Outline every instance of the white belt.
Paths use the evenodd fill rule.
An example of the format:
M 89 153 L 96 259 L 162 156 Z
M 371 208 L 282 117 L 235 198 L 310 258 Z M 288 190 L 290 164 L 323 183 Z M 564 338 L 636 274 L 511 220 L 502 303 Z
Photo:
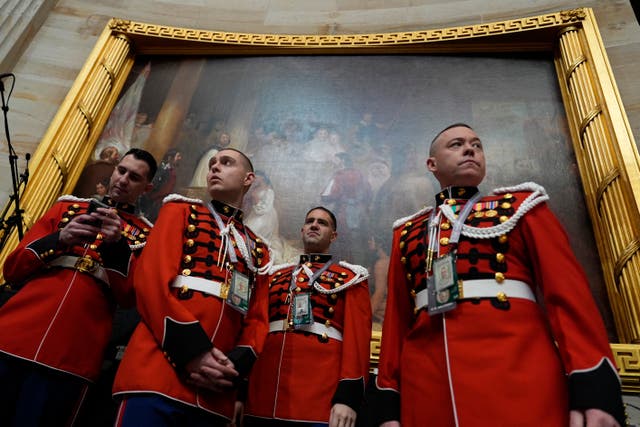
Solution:
M 170 287 L 179 288 L 185 292 L 189 290 L 195 290 L 224 299 L 226 299 L 228 291 L 228 286 L 220 282 L 210 280 L 199 277 L 186 276 L 182 275 L 178 275 Z
M 517 280 L 513 280 L 507 279 L 500 283 L 493 279 L 464 280 L 459 299 L 482 298 L 518 298 L 525 299 L 536 302 L 536 298 L 531 288 L 527 283 Z M 415 308 L 420 309 L 428 306 L 428 289 L 423 289 L 416 294 L 415 299 Z
M 308 332 L 321 336 L 335 339 L 342 342 L 342 334 L 336 329 L 329 326 L 329 327 L 322 323 L 316 322 L 306 325 L 299 325 L 294 329 L 290 328 L 287 319 L 282 319 L 284 320 L 272 321 L 269 325 L 269 332 L 286 331 L 290 330 Z
M 53 267 L 58 267 L 74 269 L 92 276 L 109 286 L 110 285 L 108 276 L 104 268 L 100 264 L 100 263 L 87 256 L 83 257 L 77 256 L 63 255 L 48 262 L 48 266 Z

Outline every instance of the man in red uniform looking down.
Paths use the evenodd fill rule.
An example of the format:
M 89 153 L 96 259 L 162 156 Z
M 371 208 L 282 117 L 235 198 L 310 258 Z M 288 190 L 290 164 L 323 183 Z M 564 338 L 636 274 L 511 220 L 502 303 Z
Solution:
M 4 331 L 0 336 L 0 412 L 3 425 L 25 426 L 30 425 L 62 426 L 72 424 L 87 392 L 88 385 L 98 379 L 105 349 L 111 333 L 113 316 L 116 303 L 126 307 L 134 305 L 132 270 L 152 226 L 146 219 L 135 214 L 135 204 L 139 196 L 149 190 L 157 165 L 150 153 L 134 148 L 124 155 L 111 175 L 108 193 L 102 200 L 103 205 L 92 212 L 93 200 L 63 195 L 32 227 L 5 262 L 4 275 L 8 283 L 22 288 L 0 310 L 0 323 Z

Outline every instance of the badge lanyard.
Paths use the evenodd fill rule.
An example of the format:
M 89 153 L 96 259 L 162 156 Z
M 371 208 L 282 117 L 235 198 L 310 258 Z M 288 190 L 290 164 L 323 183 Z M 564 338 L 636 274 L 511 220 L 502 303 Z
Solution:
M 298 286 L 296 281 L 299 274 L 303 269 L 309 278 L 309 282 L 312 287 L 317 278 L 328 269 L 332 262 L 330 259 L 325 265 L 314 273 L 312 273 L 310 269 L 303 264 L 297 269 L 293 272 L 290 285 L 290 291 L 294 290 Z
M 453 222 L 453 227 L 451 235 L 449 239 L 449 243 L 457 246 L 465 220 L 478 200 L 481 198 L 481 194 L 478 192 L 467 202 L 458 216 Z M 440 210 L 436 215 L 434 210 L 431 214 L 429 222 L 430 226 L 428 247 L 427 268 L 428 273 L 431 269 L 434 254 L 438 254 L 437 250 L 438 244 L 438 234 L 436 230 L 439 225 L 441 213 Z
M 296 330 L 306 325 L 312 324 L 314 321 L 312 312 L 311 297 L 311 292 L 297 293 L 291 302 L 290 311 L 291 318 L 290 322 Z M 313 290 L 315 282 L 329 267 L 333 261 L 329 260 L 325 265 L 314 273 L 313 274 L 309 267 L 303 264 L 292 273 L 289 297 L 297 287 L 297 278 L 300 272 L 304 271 L 309 278 L 309 283 L 312 291 Z

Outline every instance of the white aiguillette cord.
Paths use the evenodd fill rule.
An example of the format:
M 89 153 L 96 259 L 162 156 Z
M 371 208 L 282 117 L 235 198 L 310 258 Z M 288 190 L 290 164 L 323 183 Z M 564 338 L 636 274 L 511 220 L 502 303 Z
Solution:
M 440 210 L 446 207 L 446 208 L 451 209 L 450 205 L 441 205 L 436 215 L 435 209 L 431 212 L 431 216 L 429 222 L 429 234 L 428 251 L 426 271 L 429 272 L 431 268 L 433 257 L 437 252 L 438 244 L 438 234 L 436 231 L 439 225 L 441 213 Z M 469 199 L 460 213 L 453 223 L 453 227 L 451 235 L 449 238 L 449 244 L 457 245 L 461 234 L 462 227 L 467 217 L 470 213 L 473 207 L 482 196 L 480 192 L 478 192 L 470 199 Z
M 246 262 L 248 267 L 251 271 L 255 271 L 256 269 L 253 263 L 244 239 L 237 230 L 233 222 L 233 216 L 229 216 L 229 222 L 225 225 L 220 216 L 214 208 L 212 203 L 210 202 L 206 205 L 214 218 L 220 231 L 221 241 L 221 246 L 218 258 L 218 266 L 220 267 L 228 252 L 231 263 L 235 264 L 238 260 L 230 238 L 229 237 L 229 233 L 231 232 L 241 253 L 243 258 Z

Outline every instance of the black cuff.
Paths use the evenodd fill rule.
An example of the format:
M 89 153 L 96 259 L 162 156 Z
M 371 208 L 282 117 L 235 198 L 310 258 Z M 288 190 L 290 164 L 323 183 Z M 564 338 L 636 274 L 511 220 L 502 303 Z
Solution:
M 622 427 L 627 425 L 620 383 L 616 373 L 605 358 L 595 370 L 585 372 L 580 372 L 572 373 L 569 377 L 569 383 L 570 409 L 575 410 L 598 409 L 605 411 L 614 417 Z
M 371 423 L 376 426 L 388 421 L 400 421 L 400 394 L 392 390 L 384 390 L 378 389 L 375 385 L 375 381 L 372 381 L 371 386 L 367 387 L 366 396 L 368 404 Z
M 102 258 L 104 268 L 117 271 L 124 276 L 128 276 L 129 265 L 131 254 L 131 250 L 125 238 L 122 238 L 116 242 L 110 243 L 104 243 L 99 246 L 98 250 Z
M 255 354 L 250 347 L 240 346 L 236 347 L 227 354 L 227 357 L 232 361 L 234 365 L 236 370 L 239 374 L 239 379 L 247 377 L 249 374 L 253 365 L 257 359 Z
M 236 401 L 239 401 L 245 403 L 247 399 L 248 395 L 248 392 L 249 382 L 247 378 L 241 378 L 237 383 L 237 390 Z
M 345 404 L 358 413 L 364 400 L 364 378 L 359 379 L 343 379 L 339 381 L 336 391 L 332 399 L 332 405 L 336 403 Z
M 59 236 L 60 232 L 57 231 L 34 241 L 27 245 L 26 247 L 31 250 L 37 253 L 41 260 L 45 262 L 53 257 L 56 252 L 60 250 L 59 246 L 60 244 L 59 240 Z
M 213 346 L 206 333 L 198 322 L 186 324 L 177 322 L 169 318 L 165 319 L 165 337 L 162 346 L 163 351 L 170 364 L 179 371 L 184 370 L 186 364 L 196 357 L 210 350 Z

